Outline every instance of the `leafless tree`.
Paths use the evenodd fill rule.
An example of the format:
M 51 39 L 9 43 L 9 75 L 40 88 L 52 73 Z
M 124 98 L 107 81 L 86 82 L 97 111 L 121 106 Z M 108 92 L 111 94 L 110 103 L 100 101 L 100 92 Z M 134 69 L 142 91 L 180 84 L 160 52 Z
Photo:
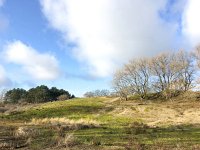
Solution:
M 154 87 L 157 92 L 162 92 L 168 99 L 171 95 L 171 93 L 174 86 L 174 82 L 175 82 L 180 78 L 181 74 L 181 67 L 176 59 L 176 55 L 173 53 L 165 53 L 161 54 L 152 58 L 151 65 L 151 69 L 152 75 L 154 78 L 154 84 L 153 82 Z
M 180 71 L 180 75 L 176 82 L 178 83 L 178 90 L 185 91 L 187 91 L 193 87 L 193 84 L 195 72 L 194 57 L 195 56 L 191 55 L 193 54 L 186 51 L 181 50 L 177 53 L 176 54 L 176 59 L 179 67 L 177 71 Z
M 99 95 L 104 96 L 109 96 L 110 95 L 110 91 L 106 89 L 103 89 L 103 91 L 102 89 L 100 93 L 102 93 Z
M 86 92 L 84 95 L 84 97 L 100 97 L 109 96 L 110 95 L 110 91 L 105 89 L 101 90 L 97 89 L 98 90 Z
M 130 95 L 130 83 L 129 79 L 127 75 L 124 71 L 124 67 L 123 69 L 116 71 L 116 73 L 114 75 L 112 84 L 113 88 L 120 97 L 121 99 L 125 99 L 126 101 L 128 98 L 129 93 Z
M 197 46 L 193 54 L 196 59 L 196 62 L 199 69 L 200 67 L 200 45 L 198 46 Z
M 85 97 L 89 98 L 94 97 L 94 93 L 92 92 L 87 92 L 84 94 L 84 98 Z
M 142 59 L 134 60 L 133 60 L 128 63 L 129 64 L 124 65 L 124 67 L 114 75 L 113 85 L 116 90 L 127 99 L 127 95 L 130 94 L 136 94 L 140 95 L 141 98 L 144 99 L 149 91 L 150 88 L 149 85 L 150 72 L 149 67 L 149 60 L 145 58 Z
M 127 75 L 128 76 L 129 76 L 130 85 L 132 90 L 132 92 L 136 93 L 136 94 L 140 95 L 141 98 L 144 99 L 149 91 L 150 87 L 150 81 L 149 83 L 150 76 L 149 59 L 145 58 L 141 58 L 143 59 L 134 60 L 130 61 L 130 63 L 126 65 L 125 66 L 125 71 Z
M 193 87 L 194 75 L 195 75 L 194 58 L 192 54 L 188 52 L 184 51 L 179 51 L 172 53 L 163 53 L 154 57 L 150 59 L 146 58 L 132 60 L 127 64 L 124 65 L 122 69 L 116 72 L 113 79 L 113 85 L 114 89 L 118 92 L 121 97 L 125 97 L 127 99 L 128 94 L 138 94 L 143 99 L 145 99 L 148 93 L 153 92 L 161 92 L 167 99 L 173 96 L 178 93 L 187 91 Z M 196 53 L 198 59 L 199 57 L 199 68 L 200 66 L 200 47 Z
M 164 53 L 154 57 L 151 62 L 151 71 L 153 76 L 155 80 L 153 85 L 157 92 L 161 92 L 168 98 L 172 96 L 173 92 L 181 91 L 185 91 L 189 90 L 192 86 L 192 83 L 194 79 L 194 75 L 195 71 L 194 66 L 194 60 L 192 54 L 182 50 L 181 50 L 176 53 Z
M 7 91 L 6 89 L 2 89 L 0 92 L 0 102 L 4 101 L 5 99 L 5 95 Z

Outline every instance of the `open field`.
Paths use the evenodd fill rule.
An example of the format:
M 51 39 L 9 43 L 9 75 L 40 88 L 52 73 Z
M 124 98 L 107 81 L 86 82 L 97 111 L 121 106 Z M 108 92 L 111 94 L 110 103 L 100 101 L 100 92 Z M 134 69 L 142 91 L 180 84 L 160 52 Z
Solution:
M 133 149 L 137 150 L 148 149 L 152 150 L 156 149 L 165 150 L 172 149 L 177 150 L 192 149 L 196 150 L 200 149 L 200 102 L 197 100 L 190 100 L 183 96 L 172 101 L 164 102 L 156 102 L 148 101 L 144 102 L 137 100 L 121 101 L 117 98 L 90 98 L 84 99 L 78 98 L 73 100 L 52 102 L 30 106 L 28 108 L 24 106 L 17 110 L 10 110 L 0 115 L 0 149 L 48 149 L 46 150 L 55 149 L 97 149 L 114 150 Z

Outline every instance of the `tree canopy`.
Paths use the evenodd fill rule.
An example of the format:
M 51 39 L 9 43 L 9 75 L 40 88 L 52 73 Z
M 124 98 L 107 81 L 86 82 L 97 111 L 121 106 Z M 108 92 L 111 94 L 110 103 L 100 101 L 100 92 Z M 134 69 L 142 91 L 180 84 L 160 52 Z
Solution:
M 13 103 L 24 102 L 33 103 L 37 103 L 53 101 L 59 100 L 59 97 L 63 97 L 67 100 L 68 99 L 74 98 L 75 96 L 70 94 L 69 92 L 63 89 L 57 89 L 56 87 L 48 88 L 47 86 L 43 85 L 32 88 L 26 91 L 25 89 L 15 88 L 10 90 L 5 93 L 5 98 L 4 96 L 5 101 Z M 64 96 L 62 96 L 63 94 Z

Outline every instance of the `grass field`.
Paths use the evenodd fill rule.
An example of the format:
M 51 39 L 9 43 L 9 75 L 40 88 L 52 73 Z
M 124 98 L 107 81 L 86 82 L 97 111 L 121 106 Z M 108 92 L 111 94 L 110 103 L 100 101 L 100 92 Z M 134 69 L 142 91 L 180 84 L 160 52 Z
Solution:
M 43 149 L 92 149 L 119 150 L 124 149 L 129 150 L 158 149 L 162 150 L 181 149 L 200 149 L 200 103 L 196 100 L 185 100 L 184 97 L 180 97 L 177 101 L 157 102 L 148 101 L 144 102 L 137 100 L 121 101 L 117 98 L 79 98 L 71 100 L 53 102 L 35 105 L 27 109 L 25 105 L 17 111 L 15 110 L 5 113 L 0 113 L 0 149 Z

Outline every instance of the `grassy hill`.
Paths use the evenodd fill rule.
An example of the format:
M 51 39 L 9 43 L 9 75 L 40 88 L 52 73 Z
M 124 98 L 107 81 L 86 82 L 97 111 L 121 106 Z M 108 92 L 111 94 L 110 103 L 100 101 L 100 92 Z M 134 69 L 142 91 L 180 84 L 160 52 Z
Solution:
M 12 148 L 17 149 L 69 149 L 103 149 L 108 150 L 133 149 L 137 150 L 148 149 L 181 149 L 200 149 L 200 102 L 196 99 L 191 99 L 186 96 L 180 96 L 177 98 L 167 102 L 157 101 L 147 101 L 145 102 L 138 100 L 121 101 L 117 98 L 80 98 L 64 101 L 51 102 L 43 104 L 39 104 L 30 106 L 3 106 L 0 109 L 4 109 L 10 107 L 6 112 L 0 114 L 0 149 L 8 149 Z

